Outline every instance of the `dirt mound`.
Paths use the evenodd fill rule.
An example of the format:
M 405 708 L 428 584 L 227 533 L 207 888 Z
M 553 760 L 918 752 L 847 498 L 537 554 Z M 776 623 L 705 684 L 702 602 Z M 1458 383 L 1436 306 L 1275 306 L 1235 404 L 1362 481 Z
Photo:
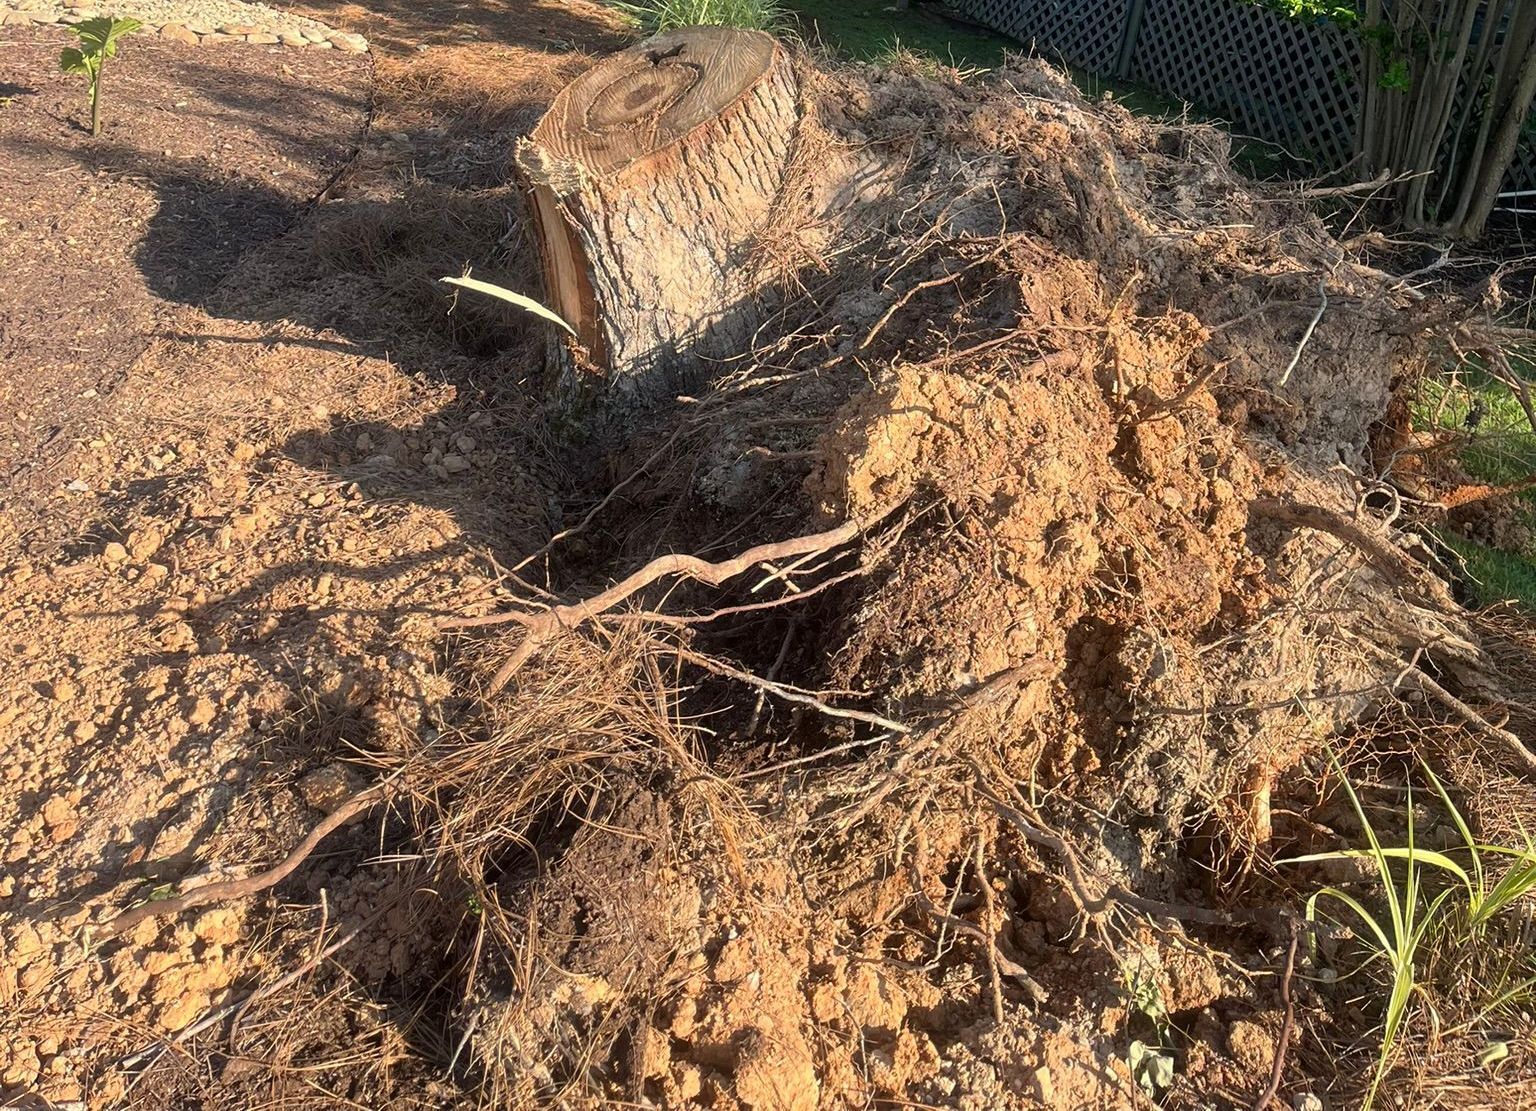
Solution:
M 506 782 L 542 781 L 547 757 L 523 729 L 491 734 L 444 787 L 448 854 L 494 914 L 479 967 L 506 962 L 464 1010 L 486 1038 L 481 1064 L 496 1089 L 529 1101 L 580 1096 L 742 1108 L 858 1106 L 885 1099 L 946 1106 L 1133 1107 L 1150 1084 L 1172 1106 L 1213 1106 L 1262 1087 L 1281 1033 L 1277 999 L 1249 979 L 1284 933 L 1263 868 L 1276 846 L 1275 796 L 1283 780 L 1386 690 L 1386 664 L 1354 644 L 1374 615 L 1433 624 L 1419 573 L 1338 547 L 1365 495 L 1371 430 L 1429 350 L 1422 299 L 1359 262 L 1298 204 L 1244 183 L 1227 171 L 1225 139 L 1212 129 L 1165 126 L 1085 104 L 1047 67 L 1023 63 L 975 86 L 882 69 L 802 73 L 814 114 L 766 259 L 792 271 L 759 351 L 697 403 L 657 416 L 636 435 L 623 488 L 570 544 L 535 553 L 563 596 L 593 594 L 660 550 L 724 555 L 843 521 L 864 522 L 861 545 L 760 563 L 753 589 L 706 590 L 656 574 L 655 590 L 618 593 L 645 612 L 562 611 L 603 644 L 584 697 L 621 714 L 626 745 L 615 752 L 612 723 L 560 739 L 563 792 L 508 796 Z M 566 706 L 547 684 L 572 666 L 560 639 L 515 653 L 497 706 Z M 1168 1080 L 1149 1081 L 1134 1053 L 1170 1014 L 1197 1038 Z M 1311 330 L 1320 280 L 1335 311 Z

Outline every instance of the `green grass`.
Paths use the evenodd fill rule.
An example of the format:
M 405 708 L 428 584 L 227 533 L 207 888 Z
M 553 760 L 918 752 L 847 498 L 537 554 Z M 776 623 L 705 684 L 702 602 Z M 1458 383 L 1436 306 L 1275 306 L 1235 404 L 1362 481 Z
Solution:
M 1512 601 L 1528 613 L 1536 615 L 1536 562 L 1523 554 L 1507 552 L 1466 538 L 1447 533 L 1439 538 L 1465 562 L 1467 587 L 1476 606 L 1489 606 Z
M 1536 475 L 1536 435 L 1525 412 L 1508 387 L 1490 377 L 1474 364 L 1462 368 L 1452 377 L 1427 381 L 1414 414 L 1418 430 L 1465 430 L 1469 413 L 1482 413 L 1459 455 L 1460 464 L 1471 479 L 1492 485 L 1512 484 Z M 1466 564 L 1469 592 L 1480 606 L 1513 601 L 1529 613 L 1536 614 L 1536 550 L 1506 551 L 1446 532 L 1440 537 Z M 1532 534 L 1536 536 L 1536 489 L 1519 494 L 1521 516 Z M 1536 379 L 1536 352 L 1516 353 L 1511 359 L 1512 368 L 1527 380 Z
M 611 0 L 613 6 L 632 18 L 648 33 L 658 33 L 682 27 L 707 25 L 736 27 L 755 30 L 780 30 L 786 26 L 785 12 L 772 0 Z
M 908 51 L 960 69 L 991 69 L 1000 65 L 1004 50 L 1020 48 L 1012 39 L 983 30 L 958 26 L 922 10 L 891 11 L 891 0 L 791 0 L 788 6 L 799 17 L 807 39 L 821 41 L 844 56 L 863 61 L 884 61 L 894 50 L 897 43 Z
M 1351 928 L 1366 958 L 1355 974 L 1382 968 L 1389 985 L 1382 1012 L 1381 1048 L 1363 1107 L 1369 1110 L 1395 1057 L 1400 1038 L 1414 1016 L 1415 1000 L 1435 1028 L 1440 1027 L 1439 1006 L 1473 1008 L 1472 1025 L 1515 1002 L 1529 1005 L 1533 981 L 1527 975 L 1502 975 L 1483 985 L 1457 973 L 1474 963 L 1480 965 L 1503 938 L 1492 932 L 1498 921 L 1536 889 L 1536 844 L 1493 845 L 1478 838 L 1431 767 L 1421 761 L 1420 769 L 1456 832 L 1458 844 L 1441 852 L 1419 844 L 1419 817 L 1410 783 L 1404 815 L 1405 845 L 1386 846 L 1333 751 L 1329 752 L 1331 763 L 1366 838 L 1367 848 L 1318 853 L 1281 860 L 1277 864 L 1353 861 L 1368 865 L 1374 890 L 1349 891 L 1335 884 L 1318 889 L 1307 901 L 1308 922 L 1324 917 Z M 1528 944 L 1522 952 L 1504 954 L 1514 966 L 1529 967 L 1531 955 Z M 1432 964 L 1450 972 L 1449 982 L 1434 983 Z M 1342 913 L 1335 917 L 1324 903 Z

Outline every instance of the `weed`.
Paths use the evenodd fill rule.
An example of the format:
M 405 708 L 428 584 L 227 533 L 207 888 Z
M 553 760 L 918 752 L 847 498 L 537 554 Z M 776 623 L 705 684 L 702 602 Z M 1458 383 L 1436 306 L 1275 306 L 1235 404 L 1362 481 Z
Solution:
M 87 80 L 90 98 L 91 130 L 93 136 L 100 136 L 102 128 L 101 107 L 102 78 L 105 61 L 117 54 L 119 40 L 140 29 L 142 24 L 136 19 L 102 16 L 84 20 L 69 29 L 80 39 L 80 46 L 65 48 L 60 54 L 59 65 L 62 72 L 83 75 Z
M 1122 968 L 1125 989 L 1132 1006 L 1149 1020 L 1155 1032 L 1155 1040 L 1133 1039 L 1129 1046 L 1127 1061 L 1133 1077 L 1149 1099 L 1157 1100 L 1173 1083 L 1175 1062 L 1171 1051 L 1170 1022 L 1156 977 L 1148 975 L 1144 967 L 1127 965 Z
M 1434 948 L 1473 951 L 1481 947 L 1493 922 L 1536 888 L 1536 844 L 1530 841 L 1516 849 L 1479 842 L 1442 782 L 1426 764 L 1421 767 L 1461 839 L 1461 847 L 1443 852 L 1419 847 L 1411 784 L 1408 792 L 1405 845 L 1397 848 L 1383 845 L 1358 795 L 1332 752 L 1330 759 L 1366 837 L 1368 848 L 1311 854 L 1277 862 L 1365 861 L 1371 865 L 1382 889 L 1383 911 L 1373 911 L 1361 899 L 1337 886 L 1322 887 L 1307 900 L 1307 920 L 1316 922 L 1323 899 L 1340 903 L 1365 930 L 1358 935 L 1371 954 L 1365 966 L 1384 961 L 1390 973 L 1390 988 L 1384 1011 L 1381 1049 L 1363 1106 L 1368 1111 L 1393 1060 L 1414 996 L 1426 994 L 1421 975 Z M 1510 862 L 1496 881 L 1489 863 L 1496 858 Z M 1431 874 L 1449 882 L 1432 892 Z M 1501 1003 L 1497 998 L 1484 1004 L 1485 1011 Z M 1465 866 L 1450 853 L 1466 857 Z

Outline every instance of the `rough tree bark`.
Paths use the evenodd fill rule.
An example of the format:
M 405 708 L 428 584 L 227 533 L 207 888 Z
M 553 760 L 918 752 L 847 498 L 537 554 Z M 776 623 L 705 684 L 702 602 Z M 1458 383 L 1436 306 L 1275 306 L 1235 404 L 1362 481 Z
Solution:
M 720 363 L 748 351 L 759 319 L 755 298 L 762 283 L 751 258 L 783 183 L 798 119 L 796 82 L 790 60 L 771 35 L 712 26 L 665 33 L 604 59 L 561 92 L 533 133 L 518 146 L 517 161 L 539 232 L 547 297 L 577 333 L 558 353 L 562 392 L 588 397 L 594 385 L 627 401 L 650 402 L 693 387 Z

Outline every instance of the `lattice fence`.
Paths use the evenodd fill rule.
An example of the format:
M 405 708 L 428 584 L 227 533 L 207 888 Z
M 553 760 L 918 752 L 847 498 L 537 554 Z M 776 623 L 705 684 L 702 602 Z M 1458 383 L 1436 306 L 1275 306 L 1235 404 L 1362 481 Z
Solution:
M 1145 0 L 1140 21 L 1129 19 L 1130 0 L 951 0 L 951 6 L 968 18 L 1033 46 L 1037 53 L 1106 75 L 1117 73 L 1228 121 L 1236 132 L 1273 142 L 1314 163 L 1320 173 L 1349 162 L 1359 105 L 1360 44 L 1357 38 L 1332 25 L 1298 21 L 1246 0 Z M 1508 190 L 1536 189 L 1536 143 L 1527 140 L 1519 152 L 1503 187 Z M 1117 67 L 1122 59 L 1130 63 L 1123 73 Z
M 1131 59 L 1131 79 L 1183 99 L 1227 120 L 1235 131 L 1275 142 L 1326 172 L 1350 161 L 1359 102 L 1356 80 L 1361 62 L 1358 40 L 1327 24 L 1303 23 L 1244 0 L 1156 0 L 1148 4 Z
M 1536 140 L 1527 139 L 1525 143 L 1518 149 L 1503 187 L 1506 191 L 1521 191 L 1536 190 Z M 1536 210 L 1536 197 L 1524 197 L 1512 203 L 1523 209 Z
M 952 7 L 965 16 L 1033 47 L 1040 55 L 1103 74 L 1115 73 L 1124 39 L 1130 0 L 952 0 Z

